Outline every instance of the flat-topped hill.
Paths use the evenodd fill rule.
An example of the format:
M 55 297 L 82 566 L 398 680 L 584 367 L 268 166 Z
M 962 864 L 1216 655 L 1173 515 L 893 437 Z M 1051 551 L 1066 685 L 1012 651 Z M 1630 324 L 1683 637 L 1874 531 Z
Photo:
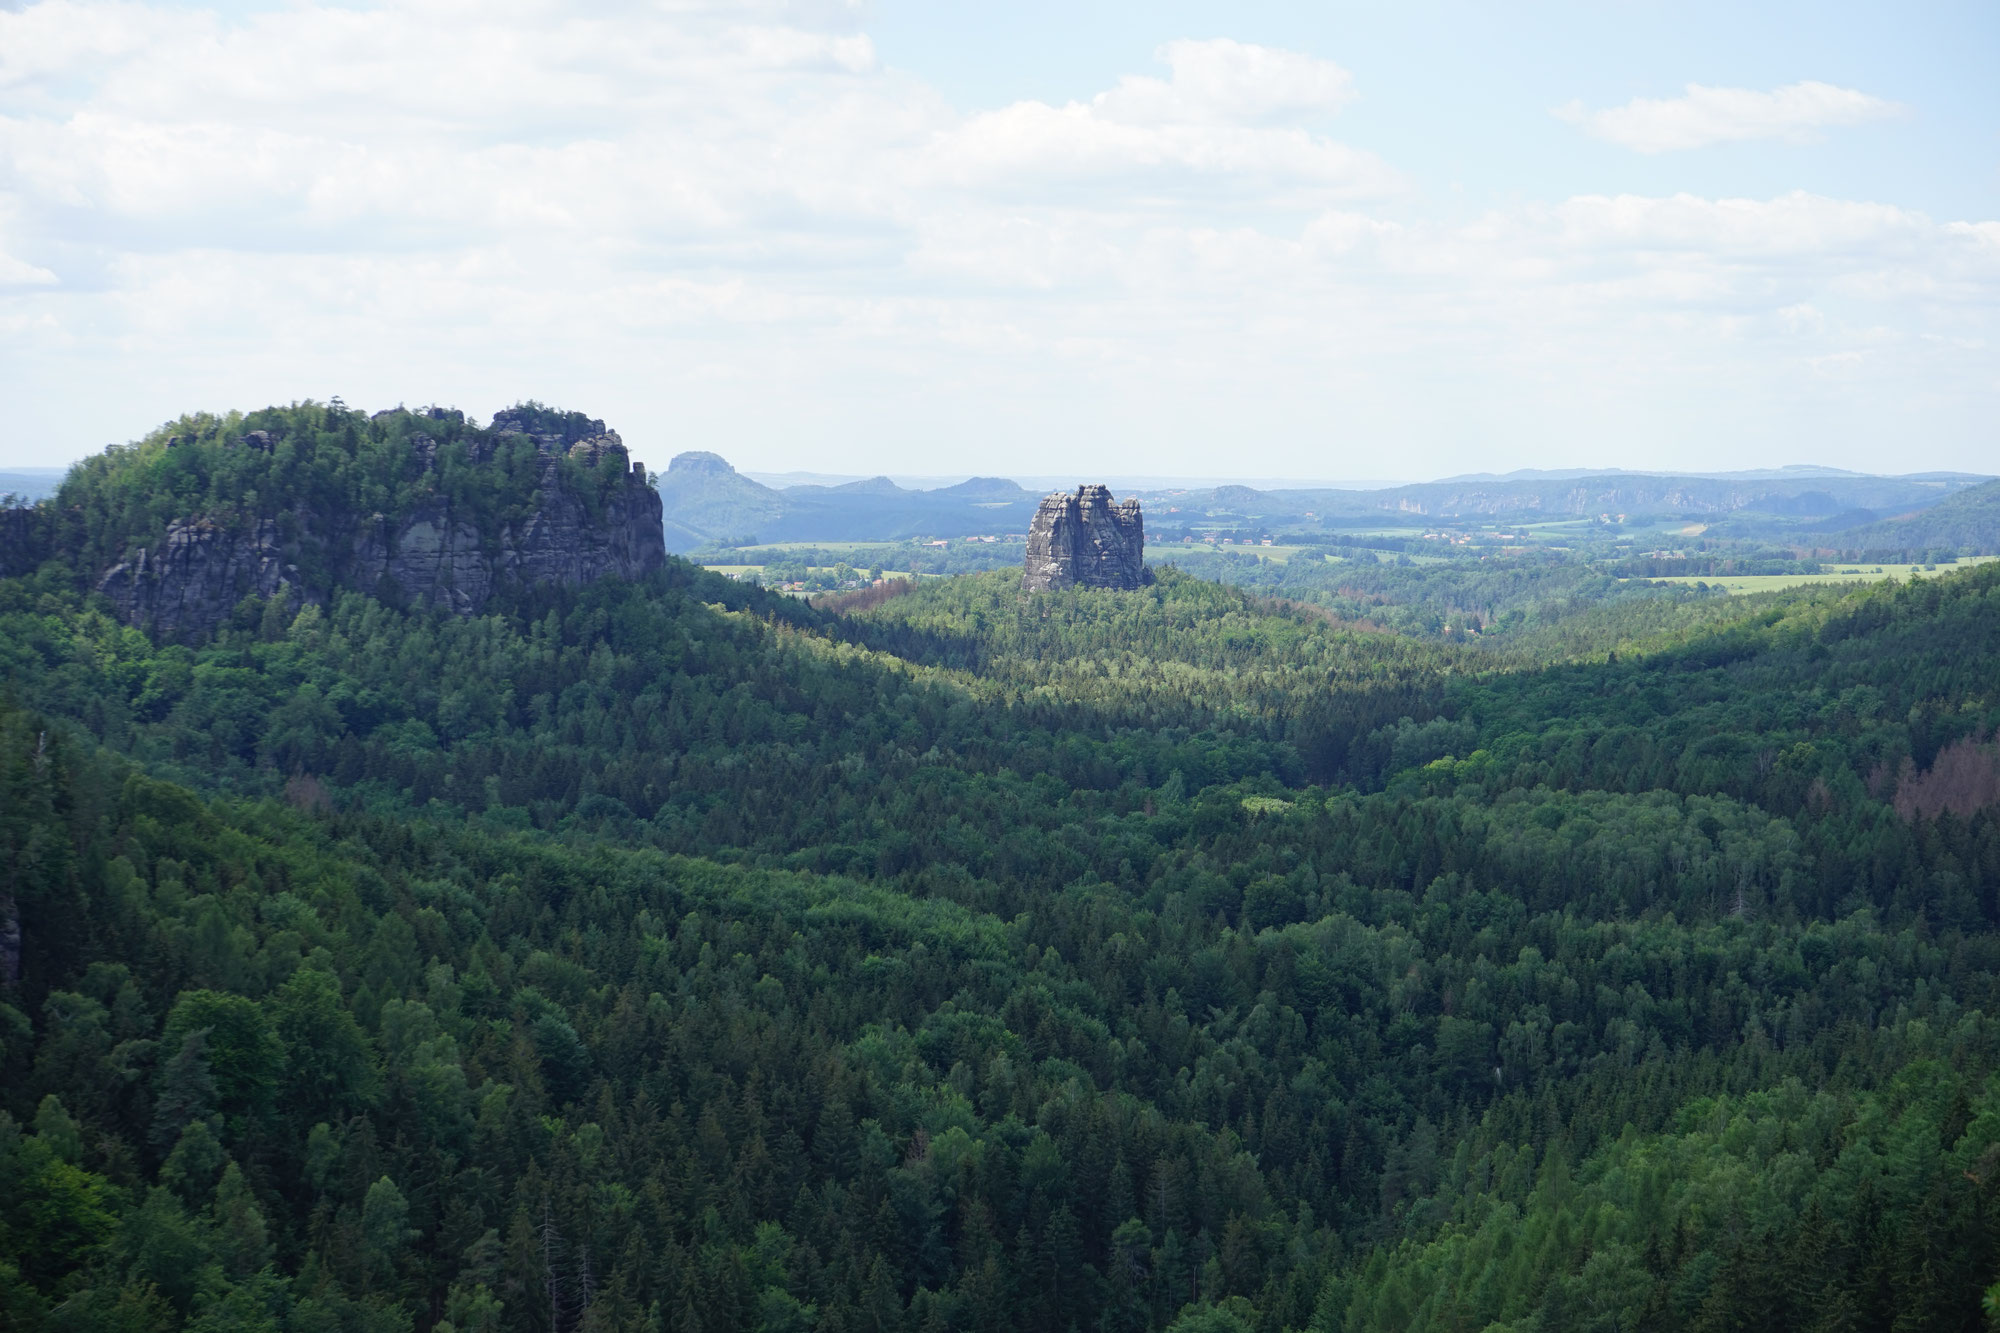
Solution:
M 600 420 L 527 402 L 502 411 L 484 428 L 455 408 L 394 409 L 369 415 L 335 404 L 302 403 L 245 414 L 187 416 L 128 446 L 114 447 L 77 465 L 53 498 L 11 519 L 0 573 L 18 573 L 53 557 L 110 600 L 122 619 L 170 638 L 198 637 L 224 621 L 248 597 L 294 608 L 352 589 L 398 604 L 425 603 L 475 615 L 504 588 L 643 574 L 664 562 L 660 502 L 641 465 L 633 466 L 621 439 Z

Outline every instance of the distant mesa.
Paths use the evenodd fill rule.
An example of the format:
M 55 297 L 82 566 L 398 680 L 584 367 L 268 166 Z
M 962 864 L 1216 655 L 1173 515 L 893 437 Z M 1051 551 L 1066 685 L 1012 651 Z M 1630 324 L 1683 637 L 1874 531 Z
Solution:
M 1144 562 L 1144 528 L 1140 503 L 1135 497 L 1113 506 L 1108 486 L 1083 484 L 1075 493 L 1050 493 L 1039 505 L 1028 535 L 1022 586 L 1023 591 L 1034 592 L 1080 587 L 1132 590 L 1153 583 L 1153 575 Z
M 999 501 L 1011 501 L 1023 498 L 1026 493 L 1020 485 L 1011 479 L 990 477 L 973 477 L 963 482 L 937 490 L 934 494 L 943 497 Z
M 736 475 L 736 470 L 721 456 L 709 451 L 686 451 L 675 456 L 669 461 L 668 474 L 717 474 Z
M 1008 480 L 982 479 L 936 490 L 910 489 L 884 476 L 847 480 L 823 478 L 776 487 L 739 472 L 719 454 L 693 450 L 674 457 L 660 480 L 668 549 L 677 552 L 760 543 L 930 540 L 1024 532 L 1033 514 L 1036 497 Z

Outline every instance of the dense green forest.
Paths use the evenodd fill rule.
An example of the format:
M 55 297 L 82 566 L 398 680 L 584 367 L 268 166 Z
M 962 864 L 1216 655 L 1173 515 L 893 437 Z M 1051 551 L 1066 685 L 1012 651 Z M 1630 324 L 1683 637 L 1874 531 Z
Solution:
M 1905 585 L 1807 589 L 1749 599 L 1570 588 L 1589 571 L 1497 570 L 1487 586 L 1388 564 L 1369 615 L 1168 571 L 1147 590 L 1020 595 L 1007 571 L 940 579 L 836 613 L 672 562 L 647 580 L 528 591 L 483 618 L 388 606 L 353 590 L 298 610 L 252 599 L 202 643 L 154 643 L 86 592 L 86 553 L 164 519 L 144 478 L 183 465 L 159 440 L 90 465 L 70 485 L 97 506 L 65 556 L 0 588 L 0 1325 L 49 1330 L 1126 1330 L 1982 1329 L 2000 1249 L 2000 565 Z M 397 455 L 344 428 L 315 439 L 311 476 L 365 494 Z M 1496 614 L 1508 650 L 1421 621 L 1445 604 Z M 500 458 L 490 504 L 515 495 Z
M 1927 546 L 1989 552 L 2000 545 L 2000 482 L 1990 482 L 1952 496 L 1932 507 L 1895 521 L 1877 523 L 1839 534 L 1834 540 L 1841 546 L 1892 552 Z
M 1692 588 L 1644 582 L 1598 555 L 1559 551 L 1457 553 L 1424 561 L 1366 551 L 1335 554 L 1336 548 L 1315 548 L 1283 562 L 1230 552 L 1171 552 L 1165 557 L 1185 572 L 1243 587 L 1268 597 L 1300 601 L 1323 608 L 1342 618 L 1420 636 L 1478 636 L 1489 648 L 1527 646 L 1529 661 L 1543 660 L 1556 650 L 1554 640 L 1571 633 L 1570 619 L 1616 605 L 1660 601 L 1668 604 L 1664 614 L 1678 624 L 1689 620 L 1680 606 L 1708 595 Z M 1584 630 L 1577 645 L 1596 644 L 1602 631 Z

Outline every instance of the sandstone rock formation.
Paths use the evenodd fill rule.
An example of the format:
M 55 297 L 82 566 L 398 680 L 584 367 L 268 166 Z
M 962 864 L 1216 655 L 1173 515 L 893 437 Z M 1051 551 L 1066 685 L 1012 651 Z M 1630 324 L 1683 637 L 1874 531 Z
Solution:
M 298 569 L 287 561 L 279 543 L 276 520 L 264 519 L 248 531 L 229 531 L 204 518 L 172 522 L 159 548 L 140 548 L 132 558 L 106 571 L 97 584 L 128 624 L 151 627 L 168 639 L 211 629 L 222 622 L 245 596 L 269 597 L 283 593 L 296 605 L 304 599 Z
M 586 430 L 536 434 L 540 477 L 527 512 L 494 532 L 483 532 L 470 512 L 460 512 L 442 495 L 398 516 L 299 512 L 226 525 L 197 515 L 172 522 L 158 546 L 137 549 L 96 579 L 95 587 L 110 599 L 122 620 L 171 640 L 204 636 L 226 621 L 244 597 L 281 598 L 294 609 L 347 588 L 406 605 L 421 603 L 463 615 L 479 615 L 505 587 L 544 584 L 577 585 L 610 575 L 634 579 L 664 565 L 665 549 L 660 498 L 614 432 L 593 420 Z M 610 474 L 582 489 L 565 475 L 564 458 Z M 438 443 L 420 432 L 409 439 L 413 451 L 425 469 L 435 466 Z M 299 547 L 308 542 L 331 579 L 302 577 Z M 491 456 L 491 441 L 474 441 L 473 459 Z
M 1114 507 L 1107 486 L 1083 485 L 1074 494 L 1052 493 L 1042 501 L 1029 530 L 1022 584 L 1023 591 L 1045 591 L 1077 586 L 1133 590 L 1153 582 L 1153 575 L 1145 565 L 1143 521 L 1139 501 L 1133 497 Z

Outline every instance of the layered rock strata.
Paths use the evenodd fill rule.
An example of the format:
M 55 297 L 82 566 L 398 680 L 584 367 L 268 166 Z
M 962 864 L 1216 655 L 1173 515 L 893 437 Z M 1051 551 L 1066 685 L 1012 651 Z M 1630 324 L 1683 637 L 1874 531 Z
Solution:
M 1073 494 L 1054 492 L 1042 500 L 1029 530 L 1022 583 L 1024 592 L 1048 591 L 1075 586 L 1131 590 L 1150 584 L 1154 576 L 1145 565 L 1143 519 L 1138 499 L 1132 497 L 1114 506 L 1107 486 L 1083 485 Z

